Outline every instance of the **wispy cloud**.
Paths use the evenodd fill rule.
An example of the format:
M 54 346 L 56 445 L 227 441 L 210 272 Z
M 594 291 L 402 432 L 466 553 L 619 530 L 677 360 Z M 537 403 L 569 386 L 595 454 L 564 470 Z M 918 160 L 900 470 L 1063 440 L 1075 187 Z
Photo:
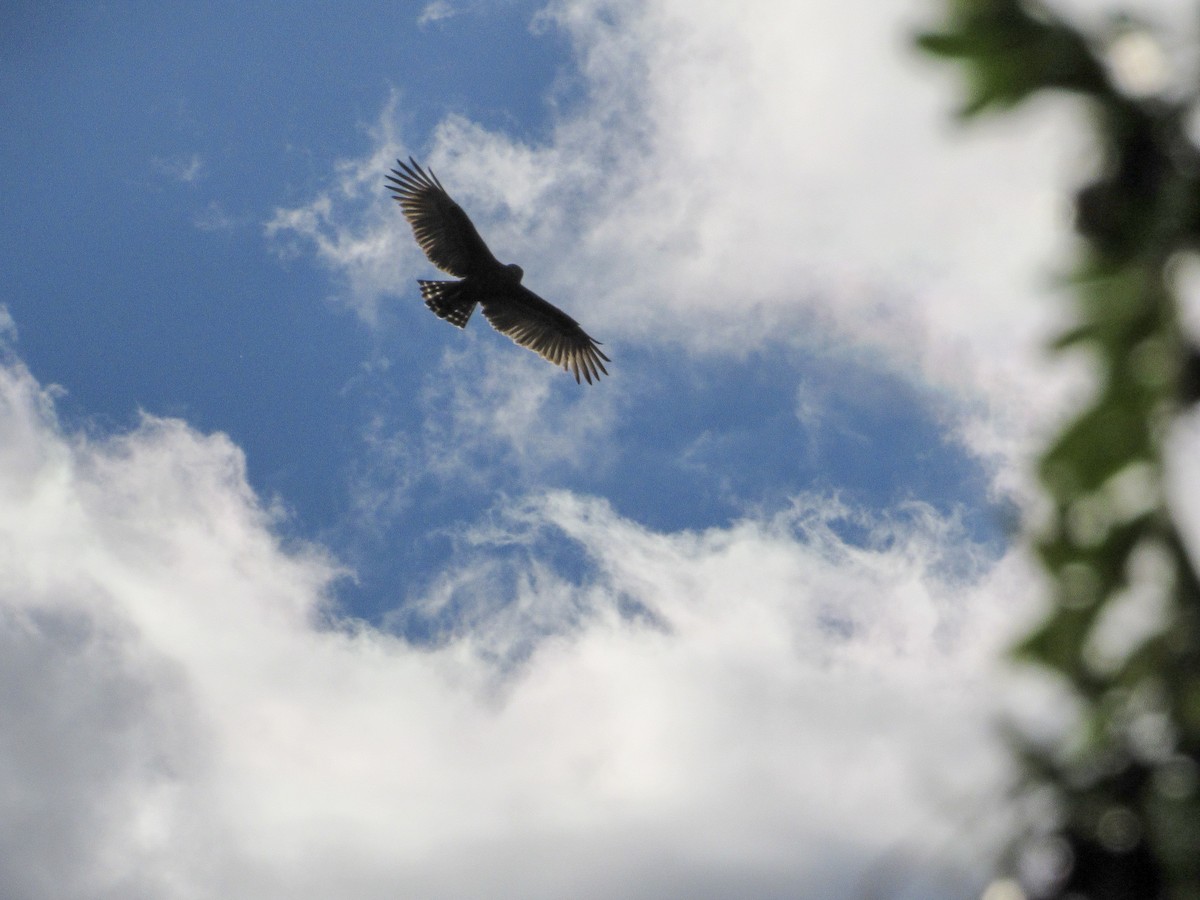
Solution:
M 556 480 L 558 476 L 586 471 L 597 475 L 614 462 L 613 431 L 629 395 L 617 386 L 603 393 L 582 391 L 561 371 L 489 332 L 482 338 L 441 327 L 447 345 L 436 366 L 422 376 L 417 396 L 406 401 L 404 417 L 382 410 L 365 426 L 363 456 L 351 479 L 359 529 L 385 529 L 398 522 L 423 492 L 473 498 L 472 504 L 492 495 L 499 483 L 508 491 L 524 491 Z M 420 413 L 416 422 L 410 414 L 414 409 Z
M 18 336 L 18 332 L 16 324 L 6 304 L 0 304 L 0 349 L 7 350 L 14 344 Z
M 422 403 L 430 412 L 427 422 L 429 442 L 442 448 L 447 471 L 458 471 L 472 455 L 485 451 L 495 460 L 502 457 L 505 465 L 540 473 L 555 464 L 596 466 L 602 462 L 594 446 L 605 438 L 614 421 L 620 391 L 566 393 L 551 389 L 562 384 L 562 372 L 548 368 L 543 361 L 529 354 L 514 352 L 512 348 L 492 341 L 488 346 L 471 346 L 469 353 L 447 353 L 438 373 L 428 380 Z
M 213 232 L 225 232 L 232 231 L 249 223 L 246 219 L 237 217 L 229 213 L 219 201 L 213 200 L 200 212 L 194 216 L 193 221 L 196 228 L 202 231 Z
M 189 155 L 182 155 L 164 158 L 156 157 L 152 160 L 152 164 L 156 170 L 165 175 L 186 184 L 193 184 L 204 176 L 206 166 L 201 156 L 196 152 Z
M 458 14 L 459 10 L 446 0 L 433 0 L 422 9 L 417 21 L 420 26 L 450 18 Z
M 304 205 L 277 209 L 264 227 L 266 236 L 280 254 L 313 251 L 319 261 L 344 281 L 337 297 L 371 326 L 379 326 L 382 298 L 399 290 L 404 272 L 413 268 L 420 256 L 409 235 L 397 226 L 395 205 L 384 191 L 384 176 L 406 152 L 395 130 L 395 111 L 399 96 L 394 91 L 370 134 L 374 149 L 368 158 L 340 162 L 330 186 Z

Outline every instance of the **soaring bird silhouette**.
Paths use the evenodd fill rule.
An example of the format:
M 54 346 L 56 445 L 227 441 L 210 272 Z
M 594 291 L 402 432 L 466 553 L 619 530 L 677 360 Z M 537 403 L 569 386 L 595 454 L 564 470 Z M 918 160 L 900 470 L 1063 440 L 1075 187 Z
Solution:
M 502 265 L 490 251 L 464 210 L 449 196 L 432 170 L 426 171 L 410 156 L 409 165 L 397 159 L 398 167 L 386 179 L 394 199 L 398 201 L 420 247 L 434 265 L 462 281 L 418 281 L 425 304 L 435 315 L 463 329 L 478 304 L 494 328 L 552 363 L 590 382 L 607 373 L 603 363 L 610 360 L 599 348 L 599 343 L 589 336 L 575 320 L 522 285 L 523 270 L 516 264 Z

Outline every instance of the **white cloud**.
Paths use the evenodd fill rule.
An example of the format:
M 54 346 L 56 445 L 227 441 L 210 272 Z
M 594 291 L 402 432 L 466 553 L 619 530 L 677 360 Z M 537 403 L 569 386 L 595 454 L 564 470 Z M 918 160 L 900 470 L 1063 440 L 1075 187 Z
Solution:
M 17 336 L 17 330 L 16 323 L 6 305 L 0 303 L 0 347 L 6 348 L 16 343 Z
M 247 488 L 241 454 L 223 435 L 200 435 L 179 421 L 148 418 L 133 432 L 100 441 L 57 426 L 51 396 L 16 362 L 0 370 L 0 636 L 6 677 L 0 680 L 0 794 L 6 796 L 0 888 L 7 897 L 394 897 L 778 896 L 822 887 L 821 896 L 858 896 L 864 882 L 897 863 L 918 896 L 958 896 L 977 874 L 980 846 L 957 831 L 993 804 L 1001 754 L 987 730 L 996 678 L 985 665 L 1010 629 L 1030 580 L 1015 557 L 969 580 L 953 575 L 974 557 L 954 525 L 917 506 L 895 520 L 859 520 L 871 539 L 855 547 L 837 537 L 837 519 L 851 513 L 818 498 L 801 498 L 785 514 L 698 533 L 657 534 L 615 514 L 604 502 L 559 492 L 508 505 L 490 525 L 467 535 L 447 579 L 467 586 L 459 631 L 434 648 L 419 648 L 368 627 L 330 627 L 326 601 L 338 569 L 313 548 L 283 546 L 271 531 L 276 518 Z M 544 564 L 504 563 L 496 547 L 534 545 L 546 536 L 575 543 L 589 558 L 589 576 L 577 583 Z M 512 566 L 515 596 L 505 605 L 487 585 Z M 441 586 L 434 585 L 424 608 L 435 611 Z M 629 616 L 630 603 L 652 614 Z
M 458 10 L 446 0 L 433 0 L 424 7 L 418 18 L 418 24 L 423 26 L 431 22 L 441 21 L 452 17 L 458 14 Z
M 464 475 L 472 455 L 485 454 L 493 467 L 502 460 L 505 469 L 544 474 L 549 466 L 563 464 L 574 468 L 603 464 L 592 444 L 607 434 L 613 422 L 619 391 L 602 392 L 581 389 L 567 392 L 552 390 L 560 385 L 564 373 L 551 369 L 531 354 L 513 352 L 511 347 L 498 341 L 482 346 L 476 342 L 465 351 L 447 351 L 438 370 L 427 381 L 421 404 L 427 411 L 425 440 L 430 446 L 428 469 L 444 474 Z
M 509 490 L 524 490 L 545 482 L 550 472 L 606 471 L 614 461 L 610 435 L 629 396 L 618 388 L 598 391 L 562 381 L 570 378 L 529 353 L 515 351 L 505 338 L 446 329 L 447 346 L 437 364 L 426 374 L 414 402 L 423 417 L 420 427 L 397 425 L 382 413 L 373 416 L 364 433 L 364 450 L 353 476 L 352 492 L 359 526 L 385 526 L 411 506 L 414 489 L 429 481 L 487 492 L 500 482 Z
M 396 227 L 397 208 L 384 191 L 384 176 L 397 160 L 408 155 L 395 132 L 395 117 L 399 94 L 393 92 L 374 126 L 368 130 L 374 149 L 368 158 L 339 162 L 332 187 L 304 206 L 278 209 L 265 225 L 265 234 L 277 251 L 289 255 L 311 247 L 321 263 L 337 272 L 346 282 L 339 299 L 371 326 L 381 325 L 381 298 L 397 292 L 405 280 L 401 274 L 412 269 L 420 255 L 410 236 Z

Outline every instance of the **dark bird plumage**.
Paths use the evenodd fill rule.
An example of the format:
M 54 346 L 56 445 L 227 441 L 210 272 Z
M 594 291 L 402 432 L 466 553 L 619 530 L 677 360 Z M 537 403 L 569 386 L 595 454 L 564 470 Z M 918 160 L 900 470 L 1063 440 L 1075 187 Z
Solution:
M 477 304 L 494 328 L 527 348 L 589 383 L 607 373 L 603 363 L 610 360 L 574 319 L 520 284 L 524 273 L 517 264 L 503 265 L 493 255 L 462 208 L 449 196 L 432 170 L 425 171 L 411 156 L 408 165 L 398 160 L 398 166 L 386 180 L 412 229 L 418 245 L 434 265 L 461 281 L 418 281 L 427 308 L 452 324 L 464 329 Z

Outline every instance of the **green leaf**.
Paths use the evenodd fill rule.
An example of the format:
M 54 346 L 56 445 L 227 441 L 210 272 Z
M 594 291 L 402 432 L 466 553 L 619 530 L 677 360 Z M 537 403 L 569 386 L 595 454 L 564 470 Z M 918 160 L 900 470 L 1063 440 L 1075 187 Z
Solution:
M 914 39 L 920 49 L 932 55 L 949 58 L 957 58 L 969 55 L 972 51 L 971 43 L 958 34 L 929 32 L 920 34 Z

